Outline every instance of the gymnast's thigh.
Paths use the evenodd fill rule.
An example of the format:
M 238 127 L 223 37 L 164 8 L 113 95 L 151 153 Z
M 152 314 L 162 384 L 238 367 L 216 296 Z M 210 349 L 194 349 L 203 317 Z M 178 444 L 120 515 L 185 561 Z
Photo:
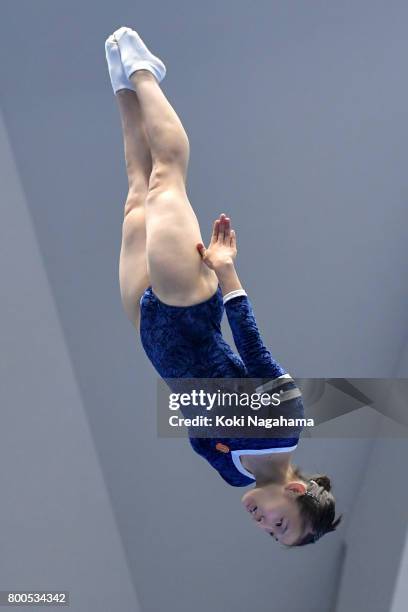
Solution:
M 146 251 L 148 271 L 152 288 L 159 299 L 166 303 L 181 306 L 194 304 L 206 300 L 214 294 L 218 285 L 217 276 L 202 261 L 196 247 L 197 243 L 202 242 L 202 237 L 198 221 L 187 195 L 183 181 L 174 181 L 150 190 L 147 197 L 145 206 L 146 216 Z

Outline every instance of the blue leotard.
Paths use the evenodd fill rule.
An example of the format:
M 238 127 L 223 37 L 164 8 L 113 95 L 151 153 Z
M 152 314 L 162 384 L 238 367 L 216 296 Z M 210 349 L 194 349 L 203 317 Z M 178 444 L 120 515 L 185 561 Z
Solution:
M 297 389 L 294 381 L 286 371 L 274 358 L 263 342 L 258 329 L 252 306 L 245 292 L 234 296 L 224 302 L 220 285 L 214 295 L 207 300 L 193 306 L 174 306 L 163 303 L 154 293 L 150 286 L 146 289 L 140 301 L 141 308 L 140 331 L 142 345 L 153 366 L 163 379 L 179 378 L 248 378 L 277 379 L 277 390 Z M 298 442 L 300 429 L 289 438 L 229 438 L 215 439 L 190 437 L 190 442 L 194 450 L 203 457 L 219 472 L 220 476 L 232 486 L 246 486 L 254 482 L 254 478 L 241 466 L 239 450 L 250 454 L 260 452 L 275 452 L 293 450 Z M 225 310 L 239 356 L 222 337 L 221 322 Z M 294 418 L 304 418 L 303 402 L 300 396 L 290 400 L 290 416 Z

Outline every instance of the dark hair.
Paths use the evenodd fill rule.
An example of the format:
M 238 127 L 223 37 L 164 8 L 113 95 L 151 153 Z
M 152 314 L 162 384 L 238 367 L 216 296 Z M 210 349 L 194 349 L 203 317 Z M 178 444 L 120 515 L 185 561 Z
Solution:
M 344 514 L 341 514 L 335 521 L 335 499 L 331 491 L 331 483 L 330 478 L 326 475 L 318 474 L 307 477 L 303 475 L 299 467 L 293 465 L 294 477 L 303 480 L 307 486 L 307 490 L 305 494 L 296 496 L 296 502 L 300 510 L 300 514 L 302 522 L 303 532 L 309 524 L 312 530 L 291 546 L 302 546 L 315 542 L 325 534 L 334 531 L 341 521 Z

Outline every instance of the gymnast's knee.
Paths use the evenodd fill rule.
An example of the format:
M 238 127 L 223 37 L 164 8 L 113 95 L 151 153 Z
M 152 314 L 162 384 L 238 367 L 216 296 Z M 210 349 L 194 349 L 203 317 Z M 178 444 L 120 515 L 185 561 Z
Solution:
M 165 138 L 163 135 L 161 145 L 151 149 L 152 161 L 153 164 L 157 163 L 162 166 L 185 166 L 188 162 L 190 154 L 190 144 L 188 136 L 184 128 L 178 126 L 174 128 L 167 126 L 165 134 Z
M 147 188 L 143 190 L 136 191 L 129 190 L 129 192 L 124 205 L 124 217 L 126 218 L 129 213 L 133 211 L 144 207 L 144 204 L 148 193 Z
M 148 193 L 155 192 L 165 191 L 169 189 L 180 187 L 184 189 L 186 181 L 188 167 L 189 155 L 189 151 L 180 151 L 178 152 L 168 153 L 166 159 L 153 160 L 152 169 L 148 186 Z

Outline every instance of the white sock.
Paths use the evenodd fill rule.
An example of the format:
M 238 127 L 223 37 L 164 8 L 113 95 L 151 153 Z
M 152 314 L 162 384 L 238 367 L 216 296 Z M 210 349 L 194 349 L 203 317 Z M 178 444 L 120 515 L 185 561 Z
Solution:
M 121 89 L 130 89 L 135 91 L 134 87 L 127 77 L 121 61 L 121 58 L 118 44 L 113 35 L 111 35 L 105 42 L 105 50 L 109 73 L 112 86 L 114 93 Z
M 114 37 L 118 43 L 122 62 L 127 78 L 129 78 L 135 71 L 143 69 L 148 70 L 153 73 L 159 84 L 166 74 L 166 68 L 163 62 L 157 57 L 151 53 L 136 31 L 126 27 L 122 27 L 114 32 Z

